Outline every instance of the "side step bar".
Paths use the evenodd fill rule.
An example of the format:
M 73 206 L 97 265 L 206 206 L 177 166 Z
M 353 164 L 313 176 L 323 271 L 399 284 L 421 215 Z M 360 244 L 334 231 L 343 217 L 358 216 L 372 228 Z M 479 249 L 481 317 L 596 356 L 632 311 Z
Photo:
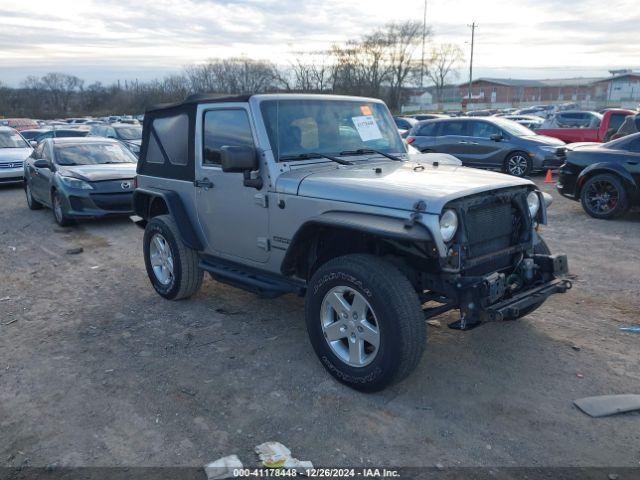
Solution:
M 206 258 L 202 258 L 199 264 L 200 268 L 210 273 L 213 278 L 223 283 L 255 293 L 264 298 L 274 298 L 284 294 L 294 293 L 300 296 L 304 296 L 306 289 L 305 283 L 299 281 L 291 280 L 267 273 L 254 268 L 242 265 L 222 259 L 207 256 Z

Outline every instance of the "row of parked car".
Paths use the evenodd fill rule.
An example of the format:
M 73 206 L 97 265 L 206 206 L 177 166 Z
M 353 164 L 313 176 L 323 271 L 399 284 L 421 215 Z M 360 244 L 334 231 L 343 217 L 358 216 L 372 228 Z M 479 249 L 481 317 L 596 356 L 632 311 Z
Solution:
M 425 153 L 448 153 L 462 161 L 463 165 L 479 168 L 498 169 L 515 176 L 524 177 L 541 170 L 559 169 L 558 192 L 569 198 L 581 201 L 584 209 L 591 216 L 604 219 L 613 218 L 626 212 L 630 207 L 640 204 L 640 132 L 640 114 L 632 110 L 610 109 L 601 114 L 596 114 L 586 128 L 576 121 L 571 123 L 574 113 L 570 111 L 558 113 L 545 122 L 554 128 L 532 130 L 506 116 L 449 117 L 442 115 L 420 121 L 416 119 L 405 133 L 406 142 L 419 151 Z M 396 125 L 400 128 L 405 126 L 400 118 L 396 117 Z M 559 122 L 558 117 L 567 117 L 566 125 Z

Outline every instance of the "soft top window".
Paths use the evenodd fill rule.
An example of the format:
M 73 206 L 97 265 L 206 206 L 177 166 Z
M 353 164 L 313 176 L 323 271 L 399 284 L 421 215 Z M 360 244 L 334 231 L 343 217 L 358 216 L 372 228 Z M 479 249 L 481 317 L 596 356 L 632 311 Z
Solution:
M 188 161 L 189 122 L 187 114 L 181 114 L 176 116 L 157 118 L 152 122 L 152 128 L 156 135 L 160 145 L 155 144 L 152 148 L 154 155 L 157 155 L 156 150 L 163 150 L 171 164 L 176 165 L 186 165 Z M 159 159 L 147 159 L 154 162 Z M 165 163 L 159 161 L 156 163 Z

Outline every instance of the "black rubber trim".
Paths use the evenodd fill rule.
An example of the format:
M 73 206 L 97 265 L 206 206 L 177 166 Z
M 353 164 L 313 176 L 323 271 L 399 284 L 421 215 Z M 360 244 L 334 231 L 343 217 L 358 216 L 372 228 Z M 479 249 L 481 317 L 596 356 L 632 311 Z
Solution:
M 167 206 L 170 214 L 175 222 L 183 242 L 188 247 L 197 251 L 202 251 L 204 248 L 204 244 L 194 228 L 187 214 L 181 199 L 175 192 L 150 190 L 137 188 L 134 192 L 133 204 L 136 209 L 135 213 L 146 220 L 149 220 L 148 215 L 148 211 L 138 211 L 140 203 L 136 199 L 141 195 L 145 195 L 154 198 L 162 198 Z

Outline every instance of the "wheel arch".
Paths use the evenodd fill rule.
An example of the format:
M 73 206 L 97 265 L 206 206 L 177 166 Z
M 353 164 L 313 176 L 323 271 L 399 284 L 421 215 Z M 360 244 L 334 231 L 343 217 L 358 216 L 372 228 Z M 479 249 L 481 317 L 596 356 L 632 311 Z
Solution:
M 329 211 L 305 222 L 295 234 L 290 243 L 281 266 L 281 272 L 286 276 L 294 275 L 308 279 L 320 265 L 331 259 L 342 255 L 356 253 L 374 253 L 400 257 L 414 255 L 424 259 L 437 257 L 437 250 L 433 242 L 433 236 L 426 226 L 416 223 L 407 223 L 405 219 L 365 213 L 341 211 Z
M 587 180 L 598 174 L 609 174 L 617 176 L 621 180 L 626 191 L 634 203 L 637 203 L 640 196 L 639 186 L 630 173 L 620 164 L 609 162 L 600 162 L 588 166 L 579 174 L 576 183 L 576 198 L 580 198 L 582 194 L 582 189 Z
M 133 196 L 133 207 L 135 214 L 143 219 L 142 223 L 146 224 L 150 219 L 158 215 L 169 214 L 175 222 L 182 240 L 186 246 L 194 250 L 201 251 L 205 248 L 201 239 L 187 214 L 184 204 L 178 194 L 169 191 L 165 192 L 143 189 L 135 189 Z

